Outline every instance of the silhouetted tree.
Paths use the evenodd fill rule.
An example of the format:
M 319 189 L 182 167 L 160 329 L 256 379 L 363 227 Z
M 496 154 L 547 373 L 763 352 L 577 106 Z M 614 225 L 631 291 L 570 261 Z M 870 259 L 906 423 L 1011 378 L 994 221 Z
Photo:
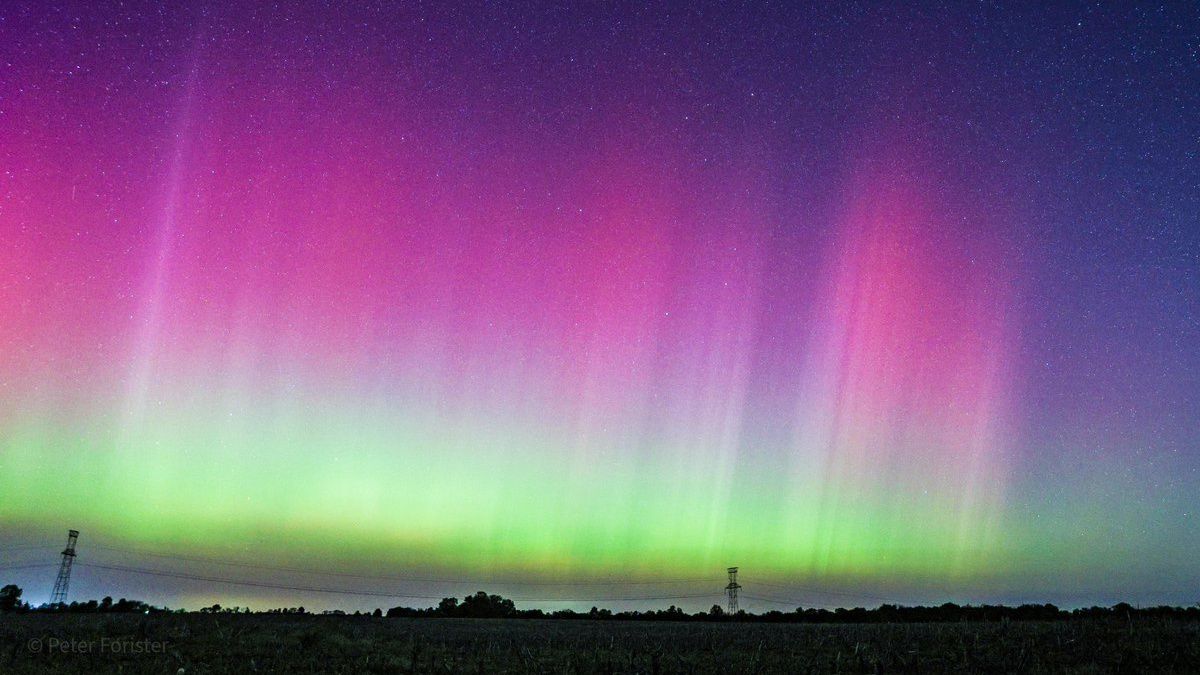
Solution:
M 478 591 L 473 595 L 465 597 L 463 602 L 458 608 L 458 614 L 465 617 L 478 618 L 497 618 L 514 616 L 516 612 L 515 605 L 513 601 L 494 594 L 490 595 L 483 591 Z
M 458 602 L 457 598 L 452 597 L 442 598 L 436 609 L 437 613 L 444 616 L 456 616 L 458 613 Z
M 25 608 L 20 599 L 23 592 L 21 588 L 14 584 L 9 584 L 0 589 L 0 611 L 14 611 Z

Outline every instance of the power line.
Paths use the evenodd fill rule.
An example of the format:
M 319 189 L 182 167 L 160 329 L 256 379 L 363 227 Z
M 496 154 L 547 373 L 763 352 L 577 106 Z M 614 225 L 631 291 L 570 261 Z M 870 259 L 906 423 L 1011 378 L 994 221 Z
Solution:
M 745 597 L 760 601 L 793 607 L 800 608 L 809 603 L 803 602 L 799 600 L 791 599 L 781 599 L 742 593 L 743 597 Z
M 435 583 L 460 585 L 477 584 L 497 586 L 540 587 L 650 586 L 712 582 L 712 577 L 697 577 L 653 580 L 535 581 L 480 578 L 451 578 L 396 575 L 376 575 L 306 569 L 165 553 L 146 550 L 92 544 L 91 548 L 112 552 L 197 563 L 320 576 L 380 581 Z M 242 581 L 109 564 L 88 563 L 92 567 L 207 581 L 292 590 L 421 599 L 439 599 L 444 596 L 400 595 L 385 593 L 352 591 Z M 894 600 L 868 594 L 829 590 L 808 586 L 788 585 L 757 581 L 754 585 L 827 596 L 834 596 L 896 604 Z M 630 601 L 711 597 L 718 594 L 683 594 L 678 595 L 619 598 L 568 598 L 560 600 Z M 744 597 L 784 605 L 802 606 L 804 602 L 752 595 L 742 593 Z M 0 569 L 22 569 L 53 566 L 50 564 L 30 564 L 13 566 L 0 566 Z M 46 545 L 28 545 L 7 550 L 54 548 Z M 553 599 L 513 598 L 524 601 L 553 601 Z
M 740 596 L 747 598 L 760 601 L 778 604 L 798 607 L 804 604 L 791 600 L 781 600 L 767 597 L 744 593 Z
M 744 597 L 766 602 L 795 607 L 800 607 L 811 603 L 795 599 L 784 599 L 743 593 Z
M 133 567 L 80 562 L 76 564 L 87 568 L 126 572 L 155 576 L 282 590 L 306 592 L 406 599 L 439 600 L 446 596 L 441 596 L 330 588 L 324 587 L 288 585 L 173 572 Z M 516 597 L 509 599 L 525 602 L 607 602 L 680 599 L 715 597 L 720 593 L 625 597 L 561 598 L 538 598 Z
M 49 550 L 50 549 L 56 549 L 58 546 L 43 544 L 29 544 L 27 545 L 20 545 L 0 547 L 0 551 L 5 553 L 13 551 L 17 551 L 39 549 Z
M 568 587 L 591 586 L 671 585 L 688 583 L 713 582 L 712 577 L 697 577 L 672 579 L 627 581 L 623 580 L 575 581 L 532 581 L 477 578 L 471 579 L 435 578 L 397 575 L 373 575 L 316 570 L 187 556 L 99 545 L 93 545 L 89 548 L 142 556 L 146 556 L 209 564 L 323 576 L 389 581 L 456 584 L 481 584 L 542 587 Z
M 58 565 L 58 563 L 31 563 L 27 564 L 0 565 L 0 570 L 11 570 L 26 569 L 52 567 Z
M 791 591 L 797 591 L 822 595 L 829 595 L 877 601 L 896 604 L 895 600 L 867 594 L 837 591 L 821 589 L 809 586 L 785 585 L 756 581 L 754 585 L 766 586 Z

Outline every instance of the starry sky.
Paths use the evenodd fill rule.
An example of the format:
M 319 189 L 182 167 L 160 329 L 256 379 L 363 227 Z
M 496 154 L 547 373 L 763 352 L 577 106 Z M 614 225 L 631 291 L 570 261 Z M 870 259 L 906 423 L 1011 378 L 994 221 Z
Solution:
M 538 606 L 709 606 L 728 565 L 741 565 L 748 609 L 899 602 L 1195 603 L 1200 572 L 1200 10 L 1186 2 L 1138 6 L 839 3 L 811 10 L 785 3 L 394 3 L 14 2 L 0 6 L 0 574 L 25 586 L 27 600 L 46 601 L 67 528 L 83 531 L 71 597 L 130 596 L 170 605 L 420 606 L 485 585 Z

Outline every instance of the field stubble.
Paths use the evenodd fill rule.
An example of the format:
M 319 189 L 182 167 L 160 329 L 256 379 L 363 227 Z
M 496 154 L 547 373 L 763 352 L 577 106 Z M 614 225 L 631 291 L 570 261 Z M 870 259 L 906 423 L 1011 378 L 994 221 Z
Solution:
M 805 624 L 447 619 L 411 619 L 339 616 L 241 615 L 76 615 L 26 614 L 0 616 L 0 673 L 177 673 L 181 667 L 186 674 L 266 672 L 311 673 L 581 673 L 1076 672 L 1200 672 L 1200 623 L 1171 620 L 969 623 Z

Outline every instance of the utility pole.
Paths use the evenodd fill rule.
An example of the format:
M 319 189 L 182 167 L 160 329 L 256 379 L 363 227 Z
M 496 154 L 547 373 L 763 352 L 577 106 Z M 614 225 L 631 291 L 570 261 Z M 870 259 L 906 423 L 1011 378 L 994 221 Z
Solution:
M 728 583 L 726 587 L 728 602 L 727 614 L 734 615 L 738 613 L 738 591 L 741 587 L 737 580 L 738 567 L 730 567 L 727 569 L 728 577 Z
M 62 553 L 62 560 L 51 598 L 51 605 L 65 604 L 67 596 L 72 566 L 76 553 L 75 548 L 80 531 L 74 530 L 69 530 L 67 544 Z

